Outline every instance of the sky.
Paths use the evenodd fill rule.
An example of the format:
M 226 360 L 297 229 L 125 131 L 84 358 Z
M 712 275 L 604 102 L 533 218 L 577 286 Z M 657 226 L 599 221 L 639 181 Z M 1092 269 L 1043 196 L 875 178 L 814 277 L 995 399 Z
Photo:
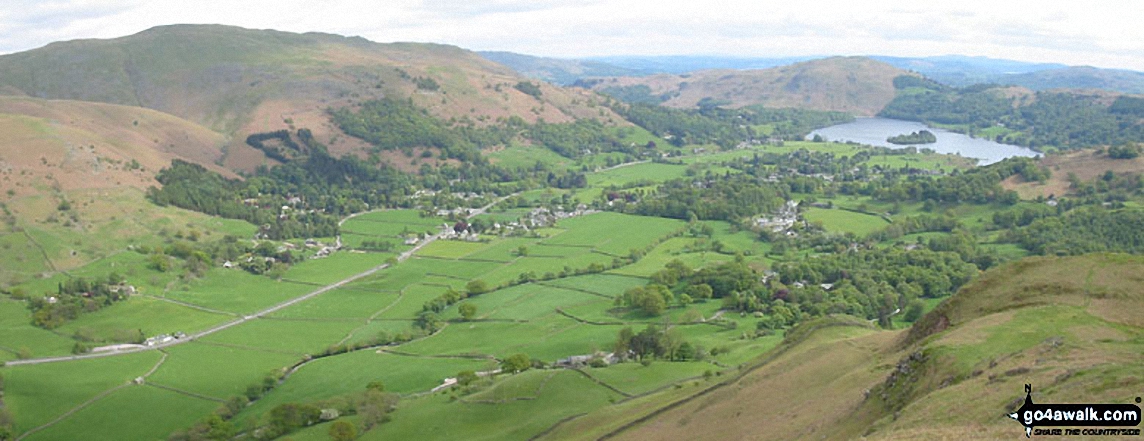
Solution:
M 1126 0 L 1055 1 L 995 0 L 924 1 L 914 0 L 814 1 L 724 0 L 720 1 L 630 0 L 438 0 L 322 0 L 3 0 L 0 4 L 0 53 L 19 52 L 62 40 L 121 37 L 160 25 L 187 23 L 227 24 L 251 28 L 303 32 L 315 31 L 362 37 L 379 42 L 410 41 L 452 44 L 474 50 L 498 50 L 564 58 L 617 55 L 711 55 L 757 57 L 852 55 L 928 56 L 953 54 L 1144 71 L 1144 1 Z

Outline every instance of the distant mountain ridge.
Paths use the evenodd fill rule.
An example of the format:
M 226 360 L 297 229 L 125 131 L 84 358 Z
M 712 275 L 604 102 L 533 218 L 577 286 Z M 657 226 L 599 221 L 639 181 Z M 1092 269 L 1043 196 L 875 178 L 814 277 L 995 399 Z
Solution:
M 522 75 L 560 85 L 570 85 L 583 78 L 605 76 L 634 76 L 651 74 L 655 71 L 633 68 L 629 68 L 589 59 L 582 60 L 539 57 L 509 52 L 486 51 L 478 53 L 487 59 L 508 66 Z
M 903 75 L 916 75 L 881 62 L 863 57 L 832 57 L 773 68 L 753 70 L 707 70 L 678 75 L 662 74 L 639 77 L 615 77 L 584 80 L 581 84 L 611 95 L 643 94 L 667 106 L 683 108 L 714 105 L 732 107 L 756 105 L 778 108 L 795 108 L 845 112 L 860 116 L 873 116 L 894 98 L 896 91 L 893 84 L 893 78 Z
M 1022 86 L 1033 90 L 1064 89 L 1097 89 L 1144 95 L 1144 73 L 1126 70 L 1068 66 L 1060 63 L 1035 63 L 975 56 L 948 55 L 927 57 L 900 57 L 872 55 L 867 57 L 902 69 L 916 72 L 943 84 L 958 87 L 987 83 Z M 578 80 L 607 76 L 648 76 L 658 74 L 682 74 L 702 70 L 725 69 L 745 70 L 773 68 L 826 57 L 811 56 L 793 57 L 670 56 L 622 56 L 588 57 L 581 59 L 563 59 L 540 57 L 508 52 L 480 52 L 485 57 L 514 69 L 523 75 L 563 85 L 573 84 Z

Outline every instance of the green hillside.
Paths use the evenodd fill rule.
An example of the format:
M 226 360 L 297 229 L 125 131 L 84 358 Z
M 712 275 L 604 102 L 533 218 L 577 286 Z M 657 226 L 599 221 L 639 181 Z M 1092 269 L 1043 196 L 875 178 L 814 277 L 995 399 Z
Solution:
M 1144 308 L 1144 296 L 1138 286 L 1144 263 L 1140 257 L 1114 254 L 1063 258 L 1031 258 L 990 270 L 905 331 L 877 331 L 840 317 L 805 323 L 790 331 L 781 349 L 730 382 L 655 410 L 635 409 L 617 416 L 634 424 L 593 429 L 572 422 L 567 427 L 585 430 L 558 430 L 551 439 L 594 439 L 608 434 L 616 439 L 742 438 L 761 435 L 762 439 L 850 439 L 861 436 L 871 439 L 992 439 L 1020 437 L 1024 428 L 1004 415 L 1022 404 L 1025 384 L 1032 384 L 1034 401 L 1050 403 L 1131 403 L 1140 393 L 1142 379 L 1137 368 L 1144 362 L 1144 322 L 1137 312 Z

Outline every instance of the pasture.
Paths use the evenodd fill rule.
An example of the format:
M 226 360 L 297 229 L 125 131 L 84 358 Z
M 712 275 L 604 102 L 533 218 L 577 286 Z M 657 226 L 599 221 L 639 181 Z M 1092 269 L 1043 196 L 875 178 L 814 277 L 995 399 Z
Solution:
M 889 224 L 886 220 L 878 216 L 840 209 L 822 209 L 814 208 L 806 211 L 803 216 L 810 222 L 820 222 L 827 231 L 847 233 L 852 233 L 859 237 L 864 237 L 869 234 L 882 229 Z
M 485 359 L 418 357 L 392 354 L 374 350 L 363 350 L 314 360 L 298 368 L 281 387 L 277 388 L 243 412 L 244 418 L 255 418 L 268 412 L 276 406 L 283 403 L 319 400 L 341 395 L 364 391 L 369 382 L 382 381 L 387 391 L 399 393 L 404 395 L 427 391 L 441 384 L 445 377 L 455 377 L 458 372 L 466 370 L 480 371 L 495 369 L 495 362 Z
M 70 352 L 75 342 L 69 338 L 32 325 L 28 316 L 27 306 L 22 302 L 6 299 L 0 299 L 0 361 L 5 361 L 17 359 L 21 353 L 34 357 L 66 354 Z
M 116 391 L 77 412 L 59 423 L 25 438 L 29 440 L 46 440 L 75 439 L 76 434 L 83 434 L 82 439 L 115 441 L 129 439 L 164 439 L 173 432 L 187 427 L 195 423 L 200 415 L 208 413 L 219 407 L 219 403 L 189 396 L 147 385 L 132 385 Z M 129 421 L 146 421 L 146 424 L 124 424 Z
M 529 372 L 497 379 L 499 390 L 505 393 L 501 399 L 494 391 L 481 397 L 493 400 L 489 402 L 453 401 L 448 394 L 442 393 L 406 401 L 390 423 L 382 425 L 364 435 L 361 440 L 409 439 L 526 440 L 563 419 L 604 406 L 623 397 L 572 371 L 542 372 Z M 441 418 L 448 414 L 448 423 L 442 424 Z M 510 383 L 528 382 L 516 388 Z M 513 396 L 533 398 L 509 400 Z M 528 395 L 527 386 L 534 386 L 532 393 Z
M 679 165 L 644 162 L 609 169 L 588 175 L 588 184 L 592 187 L 605 187 L 613 185 L 621 186 L 639 182 L 659 182 L 685 176 L 686 166 Z
M 110 357 L 80 360 L 63 363 L 4 367 L 3 373 L 5 382 L 4 401 L 8 410 L 16 415 L 14 428 L 17 434 L 50 422 L 59 416 L 110 389 L 127 384 L 131 380 L 148 372 L 162 358 L 160 353 L 152 351 Z
M 300 355 L 289 353 L 277 352 L 261 348 L 245 348 L 219 345 L 206 342 L 197 341 L 167 349 L 168 357 L 147 380 L 149 382 L 218 399 L 225 399 L 242 394 L 248 386 L 260 383 L 267 375 L 300 360 Z
M 209 271 L 206 277 L 181 285 L 164 293 L 163 297 L 211 309 L 240 314 L 247 314 L 271 306 L 317 289 L 313 285 L 284 281 L 275 281 L 263 276 L 253 275 L 241 270 L 216 268 Z
M 55 330 L 68 335 L 81 335 L 98 342 L 124 342 L 140 332 L 145 337 L 178 332 L 191 333 L 207 329 L 214 325 L 233 319 L 231 315 L 207 312 L 151 297 L 133 297 L 127 300 L 91 313 L 85 314 Z

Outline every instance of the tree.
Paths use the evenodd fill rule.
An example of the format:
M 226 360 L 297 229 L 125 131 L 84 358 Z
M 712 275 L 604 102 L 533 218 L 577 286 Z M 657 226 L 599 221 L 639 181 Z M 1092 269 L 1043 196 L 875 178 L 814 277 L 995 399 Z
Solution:
M 478 380 L 479 376 L 475 372 L 471 370 L 466 370 L 458 373 L 456 377 L 457 383 L 462 386 L 467 386 Z
M 436 332 L 439 328 L 441 321 L 440 317 L 434 311 L 424 311 L 419 314 L 415 320 L 415 325 L 429 333 Z
M 302 427 L 310 425 L 320 420 L 321 410 L 311 404 L 284 403 L 271 410 L 270 415 L 270 425 L 274 432 L 280 434 L 284 434 L 292 432 Z
M 529 254 L 529 249 L 526 245 L 522 245 L 518 247 L 517 251 L 517 255 L 521 257 L 525 257 Z
M 480 279 L 469 281 L 466 285 L 466 290 L 470 296 L 474 296 L 486 293 L 491 290 L 486 282 Z
M 477 306 L 471 303 L 466 302 L 458 306 L 458 311 L 464 320 L 468 321 L 473 319 L 477 312 Z
M 908 303 L 903 318 L 906 322 L 914 322 L 920 318 L 924 311 L 924 303 L 918 299 L 914 299 Z
M 531 361 L 528 355 L 523 353 L 519 353 L 512 355 L 501 361 L 501 368 L 502 372 L 511 373 L 516 373 L 524 371 L 531 367 Z
M 353 441 L 357 436 L 357 428 L 351 423 L 344 420 L 337 420 L 331 424 L 328 432 L 331 439 L 335 441 Z
M 691 285 L 688 289 L 688 293 L 693 299 L 697 299 L 700 301 L 704 301 L 711 298 L 713 294 L 713 290 L 709 285 L 701 283 L 702 284 Z

